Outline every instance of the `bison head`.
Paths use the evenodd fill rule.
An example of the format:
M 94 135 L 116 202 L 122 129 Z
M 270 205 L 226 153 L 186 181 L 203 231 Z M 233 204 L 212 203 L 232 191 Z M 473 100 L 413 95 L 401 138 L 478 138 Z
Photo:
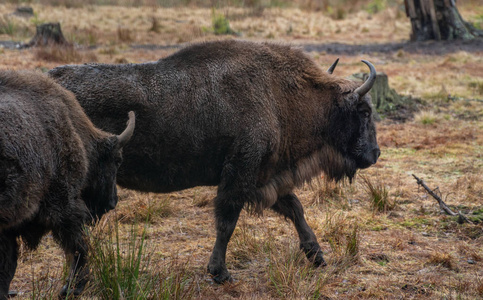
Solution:
M 126 129 L 119 135 L 110 135 L 99 140 L 94 151 L 96 157 L 91 157 L 88 179 L 87 185 L 82 192 L 82 196 L 94 219 L 100 218 L 105 213 L 115 207 L 118 201 L 117 195 L 116 178 L 117 171 L 122 161 L 122 149 L 132 136 L 135 125 L 135 117 L 133 112 L 129 112 L 129 120 Z
M 370 69 L 370 73 L 369 77 L 361 86 L 357 87 L 353 82 L 348 82 L 340 86 L 341 89 L 335 98 L 336 102 L 335 108 L 330 117 L 330 127 L 332 134 L 332 138 L 334 145 L 350 163 L 353 169 L 345 173 L 350 179 L 354 176 L 356 169 L 363 169 L 375 164 L 380 154 L 380 150 L 377 142 L 375 125 L 373 117 L 373 111 L 371 99 L 369 92 L 373 85 L 376 79 L 376 71 L 373 65 L 369 62 L 362 60 Z

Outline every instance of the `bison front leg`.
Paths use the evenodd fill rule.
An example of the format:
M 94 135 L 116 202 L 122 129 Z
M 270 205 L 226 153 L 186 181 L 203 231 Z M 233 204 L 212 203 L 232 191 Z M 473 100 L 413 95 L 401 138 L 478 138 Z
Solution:
M 323 258 L 322 251 L 318 243 L 315 235 L 305 220 L 304 213 L 302 205 L 296 195 L 292 193 L 279 197 L 276 203 L 271 208 L 276 212 L 291 220 L 294 224 L 299 236 L 300 242 L 300 247 L 305 253 L 307 257 L 316 267 L 321 266 L 325 266 L 326 264 Z
M 55 237 L 59 240 L 66 255 L 66 264 L 70 267 L 69 274 L 66 284 L 63 287 L 60 292 L 60 296 L 63 297 L 70 295 L 76 296 L 81 294 L 88 280 L 89 272 L 87 265 L 87 246 L 83 232 L 82 223 L 79 222 L 71 227 L 65 223 L 62 232 L 53 232 Z
M 213 276 L 213 280 L 217 283 L 223 283 L 227 281 L 231 281 L 231 276 L 226 267 L 225 261 L 226 257 L 227 246 L 230 239 L 236 226 L 236 224 L 244 204 L 234 203 L 233 199 L 227 198 L 227 195 L 220 195 L 220 193 L 215 199 L 215 211 L 216 233 L 217 234 L 214 248 L 211 255 L 207 270 Z
M 10 283 L 14 276 L 17 267 L 18 245 L 15 236 L 7 234 L 3 231 L 0 235 L 0 300 L 7 299 L 9 294 L 9 289 Z

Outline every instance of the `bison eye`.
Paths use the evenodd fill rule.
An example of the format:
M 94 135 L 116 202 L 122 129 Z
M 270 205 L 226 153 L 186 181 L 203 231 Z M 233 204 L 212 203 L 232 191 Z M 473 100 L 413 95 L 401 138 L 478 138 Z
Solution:
M 361 110 L 358 112 L 365 118 L 369 118 L 371 114 L 371 112 L 369 110 L 365 109 Z

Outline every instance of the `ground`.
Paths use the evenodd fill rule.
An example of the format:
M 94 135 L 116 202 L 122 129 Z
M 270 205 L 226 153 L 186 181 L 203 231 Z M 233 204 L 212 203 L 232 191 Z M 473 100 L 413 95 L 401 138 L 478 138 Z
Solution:
M 92 278 L 83 298 L 244 299 L 320 298 L 325 299 L 358 298 L 395 298 L 399 299 L 454 298 L 476 299 L 483 297 L 483 45 L 481 40 L 450 43 L 408 43 L 410 23 L 398 7 L 389 7 L 375 14 L 362 10 L 338 19 L 324 11 L 311 11 L 293 8 L 266 8 L 262 11 L 230 7 L 218 10 L 226 16 L 237 36 L 214 35 L 211 28 L 213 11 L 208 8 L 182 8 L 97 6 L 73 7 L 32 5 L 36 15 L 30 18 L 12 15 L 15 5 L 0 3 L 0 24 L 12 24 L 10 34 L 1 34 L 0 59 L 0 68 L 46 70 L 62 64 L 90 62 L 117 63 L 153 61 L 171 54 L 186 44 L 204 40 L 235 38 L 290 43 L 304 48 L 324 70 L 339 56 L 341 61 L 334 74 L 344 77 L 367 69 L 359 60 L 366 59 L 389 76 L 389 85 L 400 94 L 420 99 L 417 113 L 410 113 L 406 122 L 397 121 L 384 114 L 377 126 L 378 140 L 382 153 L 377 165 L 359 172 L 354 183 L 327 183 L 322 175 L 296 191 L 304 205 L 306 217 L 321 243 L 328 266 L 320 269 L 312 268 L 298 251 L 298 241 L 292 224 L 267 210 L 262 217 L 243 212 L 228 249 L 226 260 L 235 282 L 216 286 L 205 270 L 215 238 L 212 199 L 217 191 L 215 187 L 200 187 L 168 194 L 141 193 L 119 188 L 119 206 L 90 230 Z M 38 250 L 31 252 L 21 249 L 18 270 L 10 288 L 20 292 L 19 299 L 54 298 L 62 283 L 63 269 L 63 254 L 50 236 L 46 236 Z M 33 24 L 60 21 L 66 38 L 76 43 L 75 47 L 57 51 L 53 49 L 11 49 L 12 45 L 28 41 L 36 33 Z M 468 216 L 473 223 L 458 224 L 458 218 L 441 213 L 436 201 L 417 185 L 411 174 L 417 175 L 440 194 L 449 207 Z M 467 5 L 460 10 L 467 21 L 480 20 L 483 10 L 481 5 Z

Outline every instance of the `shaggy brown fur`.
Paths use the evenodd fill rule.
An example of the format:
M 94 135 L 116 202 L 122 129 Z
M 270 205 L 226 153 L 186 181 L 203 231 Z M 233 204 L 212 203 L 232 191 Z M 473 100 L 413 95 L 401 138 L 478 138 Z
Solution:
M 16 238 L 21 237 L 29 248 L 35 249 L 46 231 L 52 230 L 53 235 L 66 252 L 67 259 L 71 266 L 71 276 L 69 280 L 76 278 L 74 285 L 76 294 L 81 291 L 87 279 L 88 270 L 84 266 L 86 261 L 87 249 L 83 235 L 83 224 L 94 216 L 100 215 L 115 206 L 117 200 L 115 180 L 117 169 L 121 160 L 121 138 L 102 131 L 94 127 L 81 108 L 72 93 L 64 89 L 49 78 L 39 73 L 27 72 L 0 71 L 0 153 L 0 299 L 6 299 L 9 285 L 15 273 L 18 247 Z
M 218 192 L 215 202 L 217 237 L 208 268 L 217 283 L 231 279 L 225 265 L 226 248 L 243 206 L 258 212 L 268 207 L 292 220 L 299 234 L 301 247 L 316 265 L 325 264 L 315 236 L 304 219 L 302 206 L 291 190 L 323 171 L 335 180 L 353 176 L 358 168 L 365 168 L 376 162 L 379 154 L 369 95 L 357 93 L 358 84 L 332 75 L 320 69 L 309 56 L 298 49 L 285 45 L 229 40 L 203 43 L 190 46 L 154 63 L 118 65 L 91 64 L 79 66 L 64 66 L 53 69 L 49 73 L 55 80 L 74 93 L 94 123 L 105 130 L 117 130 L 121 127 L 113 110 L 122 113 L 135 109 L 139 121 L 132 141 L 125 149 L 125 162 L 118 172 L 118 183 L 128 188 L 154 192 L 168 192 L 200 185 L 218 185 Z

